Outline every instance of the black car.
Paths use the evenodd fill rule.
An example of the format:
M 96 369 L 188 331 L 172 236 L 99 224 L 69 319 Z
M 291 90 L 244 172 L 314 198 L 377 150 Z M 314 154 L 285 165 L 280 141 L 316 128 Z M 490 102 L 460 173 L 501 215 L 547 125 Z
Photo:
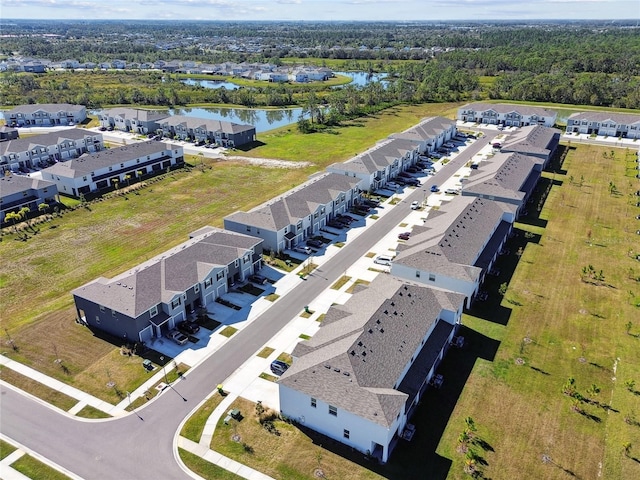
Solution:
M 261 275 L 255 274 L 249 276 L 249 280 L 254 283 L 256 283 L 262 285 L 266 284 L 268 280 L 267 278 Z
M 275 360 L 271 363 L 270 368 L 272 372 L 273 373 L 277 375 L 281 375 L 289 368 L 288 364 L 279 360 Z
M 190 322 L 181 322 L 177 324 L 177 329 L 184 334 L 193 335 L 199 332 L 200 328 L 197 324 Z
M 320 248 L 324 245 L 323 244 L 320 240 L 314 239 L 308 239 L 306 242 L 307 245 L 311 247 Z

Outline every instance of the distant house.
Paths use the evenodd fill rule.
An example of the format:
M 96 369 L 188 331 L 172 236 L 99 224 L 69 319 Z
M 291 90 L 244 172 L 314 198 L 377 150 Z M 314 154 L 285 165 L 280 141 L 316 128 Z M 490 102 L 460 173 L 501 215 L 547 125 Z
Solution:
M 632 114 L 601 112 L 581 112 L 570 115 L 567 121 L 566 133 L 570 133 L 593 134 L 603 136 L 638 139 L 640 138 L 640 115 Z
M 82 105 L 60 104 L 31 104 L 17 106 L 11 110 L 4 112 L 4 117 L 8 126 L 44 126 L 72 125 L 84 122 L 87 118 L 86 107 Z
M 467 306 L 471 306 L 471 301 L 478 292 L 481 284 L 497 258 L 512 229 L 517 209 L 515 205 L 469 196 L 460 196 L 442 204 L 439 210 L 430 211 L 423 226 L 415 226 L 409 240 L 398 246 L 398 252 L 392 263 L 391 273 L 401 278 L 462 294 L 467 298 Z
M 327 167 L 327 171 L 334 173 L 341 174 L 358 179 L 358 187 L 364 191 L 374 191 L 385 186 L 390 181 L 407 168 L 415 163 L 418 158 L 419 142 L 395 138 L 389 138 L 380 142 L 370 149 L 344 162 L 333 164 Z
M 446 118 L 437 116 L 439 117 L 429 117 L 422 120 L 416 125 L 400 133 L 393 134 L 389 137 L 394 138 L 415 141 L 419 143 L 418 149 L 420 153 L 432 153 L 457 134 L 456 122 Z
M 533 125 L 541 125 L 549 127 L 553 127 L 557 117 L 557 112 L 541 107 L 535 107 L 522 105 L 483 103 L 472 103 L 459 108 L 457 114 L 457 119 L 464 122 L 473 122 L 477 123 L 519 127 Z
M 199 307 L 205 307 L 225 293 L 234 282 L 244 280 L 261 267 L 262 239 L 208 227 L 196 233 L 187 241 L 111 279 L 100 277 L 72 291 L 78 318 L 89 326 L 130 342 L 144 342 L 162 336 Z
M 147 141 L 101 151 L 97 153 L 87 154 L 75 159 L 58 163 L 41 171 L 43 179 L 55 182 L 60 193 L 76 197 L 93 193 L 97 193 L 122 186 L 137 179 L 159 174 L 165 172 L 169 169 L 184 164 L 183 150 L 181 146 L 155 141 Z
M 247 212 L 234 212 L 224 218 L 224 227 L 229 230 L 256 236 L 264 239 L 264 249 L 276 252 L 290 249 L 319 234 L 321 229 L 338 214 L 348 212 L 359 200 L 361 191 L 357 188 L 358 180 L 344 175 L 329 173 L 316 177 L 287 193 Z
M 168 113 L 160 113 L 142 109 L 124 108 L 112 108 L 100 112 L 98 116 L 101 126 L 107 128 L 111 127 L 118 130 L 143 134 L 157 131 L 161 128 L 160 122 L 170 116 Z
M 46 69 L 46 65 L 42 63 L 31 61 L 33 62 L 26 62 L 21 64 L 20 66 L 20 70 L 27 73 L 45 73 Z
M 505 140 L 501 145 L 500 150 L 504 152 L 520 153 L 542 159 L 546 167 L 556 151 L 559 144 L 561 133 L 559 129 L 533 125 L 531 126 L 523 127 L 508 135 Z
M 39 205 L 44 203 L 51 207 L 58 202 L 58 193 L 56 185 L 51 182 L 25 176 L 17 175 L 4 175 L 0 177 L 0 222 L 4 224 L 6 214 L 10 212 L 17 212 L 26 207 L 32 212 L 37 214 L 39 211 Z
M 293 364 L 278 380 L 280 409 L 283 416 L 382 462 L 387 462 L 392 451 L 407 428 L 410 420 L 460 326 L 464 297 L 456 293 L 440 291 L 385 275 L 379 275 L 370 285 L 358 289 L 344 305 L 333 305 L 327 313 L 318 332 L 309 340 L 298 343 L 293 352 Z
M 463 181 L 462 196 L 473 196 L 516 205 L 519 213 L 533 192 L 540 178 L 544 163 L 544 160 L 537 157 L 516 153 L 508 153 L 500 152 L 484 160 L 479 164 L 477 169 L 472 169 L 469 177 Z
M 100 133 L 78 128 L 73 128 L 60 131 L 30 136 L 0 143 L 0 169 L 4 171 L 8 169 L 15 171 L 32 168 L 41 168 L 57 162 L 72 159 L 86 153 L 93 153 L 104 149 L 103 137 Z
M 225 147 L 238 147 L 255 141 L 256 137 L 256 132 L 255 127 L 251 125 L 237 124 L 231 122 L 175 115 L 167 117 L 159 121 L 160 127 L 163 131 L 164 136 L 171 138 L 177 138 L 183 140 L 203 141 L 213 143 Z

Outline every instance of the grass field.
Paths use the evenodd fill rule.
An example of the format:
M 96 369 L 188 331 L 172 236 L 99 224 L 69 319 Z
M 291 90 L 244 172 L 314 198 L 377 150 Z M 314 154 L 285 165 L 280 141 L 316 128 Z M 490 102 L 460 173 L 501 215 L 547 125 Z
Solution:
M 193 454 L 179 447 L 178 452 L 182 460 L 188 468 L 202 477 L 207 479 L 226 480 L 241 480 L 244 478 L 239 476 L 205 460 L 203 458 Z
M 43 479 L 50 480 L 69 480 L 69 477 L 34 458 L 29 455 L 23 455 L 10 466 L 30 479 L 37 480 Z
M 224 398 L 222 395 L 216 392 L 186 421 L 180 433 L 183 436 L 195 442 L 199 442 L 201 436 L 206 422 L 211 414 Z

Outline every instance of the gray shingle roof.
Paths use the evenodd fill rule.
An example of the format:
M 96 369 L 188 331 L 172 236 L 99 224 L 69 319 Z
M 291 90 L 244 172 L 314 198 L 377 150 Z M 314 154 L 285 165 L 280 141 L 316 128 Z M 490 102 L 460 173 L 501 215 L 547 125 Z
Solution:
M 228 220 L 274 231 L 278 231 L 289 225 L 294 224 L 305 217 L 315 212 L 320 205 L 325 205 L 336 199 L 340 193 L 353 189 L 358 183 L 357 179 L 333 173 L 327 173 L 314 178 L 301 186 L 271 201 L 257 207 L 248 212 L 236 212 L 226 217 Z
M 60 131 L 45 133 L 24 138 L 20 138 L 0 143 L 0 155 L 11 153 L 15 153 L 24 152 L 38 146 L 46 147 L 59 144 L 65 141 L 70 140 L 74 141 L 90 137 L 103 137 L 100 133 L 78 128 L 71 128 Z
M 101 113 L 110 117 L 121 117 L 125 119 L 135 119 L 142 122 L 158 122 L 170 116 L 168 113 L 157 112 L 148 110 L 120 107 L 122 108 L 114 108 L 105 110 Z
M 203 281 L 216 267 L 223 268 L 249 252 L 250 248 L 261 243 L 261 239 L 218 229 L 195 237 L 111 279 L 101 277 L 74 290 L 72 294 L 135 318 L 159 303 L 171 301 L 174 296 L 187 290 L 197 283 Z M 238 244 L 247 245 L 241 248 Z
M 431 117 L 423 119 L 420 123 L 400 133 L 390 135 L 394 138 L 399 138 L 417 141 L 425 141 L 436 137 L 443 132 L 455 127 L 456 123 L 455 121 L 439 116 L 437 117 Z
M 439 318 L 443 310 L 458 311 L 464 299 L 463 295 L 431 289 L 387 276 L 378 276 L 369 286 L 356 293 L 343 305 L 331 307 L 327 316 L 334 310 L 339 310 L 338 318 L 328 323 L 324 322 L 318 332 L 297 351 L 304 353 L 295 359 L 292 366 L 280 379 L 278 383 L 387 427 L 394 423 L 409 395 L 398 389 L 405 371 L 422 347 L 422 341 Z
M 25 105 L 20 105 L 5 113 L 6 116 L 16 113 L 22 113 L 31 114 L 40 111 L 44 111 L 50 113 L 57 113 L 62 111 L 67 112 L 79 112 L 86 107 L 85 106 L 72 104 L 29 104 Z
M 418 146 L 415 140 L 399 138 L 389 138 L 378 143 L 370 149 L 342 163 L 334 164 L 334 167 L 343 171 L 359 173 L 366 173 L 371 174 L 384 169 L 398 159 L 410 152 L 416 150 Z
M 472 110 L 478 112 L 482 112 L 492 110 L 500 114 L 504 114 L 516 112 L 522 115 L 535 115 L 549 117 L 554 117 L 557 115 L 555 111 L 547 108 L 517 104 L 495 103 L 489 103 L 477 102 L 468 104 L 460 108 L 460 110 Z
M 0 177 L 0 198 L 32 189 L 36 190 L 51 187 L 55 187 L 55 183 L 35 178 L 18 175 L 3 176 Z
M 254 126 L 245 124 L 240 124 L 224 121 L 209 119 L 204 119 L 179 115 L 174 115 L 162 120 L 161 124 L 166 124 L 174 127 L 178 125 L 182 125 L 192 129 L 201 128 L 207 131 L 218 131 L 235 134 L 254 129 Z
M 544 163 L 541 159 L 517 153 L 499 153 L 481 162 L 478 169 L 472 170 L 470 176 L 463 184 L 463 194 L 484 195 L 485 197 L 489 195 L 506 199 L 511 199 L 515 201 L 520 201 L 524 198 L 526 193 L 524 189 L 528 178 L 536 166 Z
M 138 158 L 149 155 L 153 155 L 165 151 L 170 151 L 178 147 L 173 144 L 155 141 L 144 141 L 120 147 L 103 150 L 99 152 L 83 155 L 78 158 L 58 163 L 43 170 L 44 172 L 69 178 L 76 178 L 91 174 L 91 172 Z
M 464 280 L 475 280 L 479 277 L 480 269 L 474 266 L 486 243 L 507 212 L 514 213 L 517 206 L 475 197 L 459 196 L 439 207 L 447 214 L 441 214 L 434 217 L 428 216 L 424 227 L 414 228 L 414 233 L 406 243 L 398 246 L 398 255 L 394 258 L 394 263 L 408 266 L 423 271 L 443 274 Z
M 553 147 L 554 137 L 559 137 L 562 132 L 558 129 L 537 125 L 522 127 L 509 135 L 502 145 L 501 150 L 505 152 L 517 152 L 525 154 L 550 155 L 551 151 L 549 147 Z
M 640 123 L 640 115 L 636 114 L 632 114 L 609 112 L 598 112 L 590 111 L 588 112 L 580 112 L 572 114 L 568 118 L 575 121 L 583 121 L 599 122 L 612 121 L 618 124 L 625 125 L 637 124 Z

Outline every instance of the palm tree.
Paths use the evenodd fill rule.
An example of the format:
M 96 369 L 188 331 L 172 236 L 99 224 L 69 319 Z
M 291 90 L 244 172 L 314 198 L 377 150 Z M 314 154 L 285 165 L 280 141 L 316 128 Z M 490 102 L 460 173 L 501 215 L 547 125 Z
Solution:
M 5 221 L 7 222 L 12 221 L 13 223 L 14 232 L 17 232 L 17 228 L 16 226 L 17 222 L 21 219 L 21 217 L 18 213 L 14 212 L 7 212 L 5 216 Z

